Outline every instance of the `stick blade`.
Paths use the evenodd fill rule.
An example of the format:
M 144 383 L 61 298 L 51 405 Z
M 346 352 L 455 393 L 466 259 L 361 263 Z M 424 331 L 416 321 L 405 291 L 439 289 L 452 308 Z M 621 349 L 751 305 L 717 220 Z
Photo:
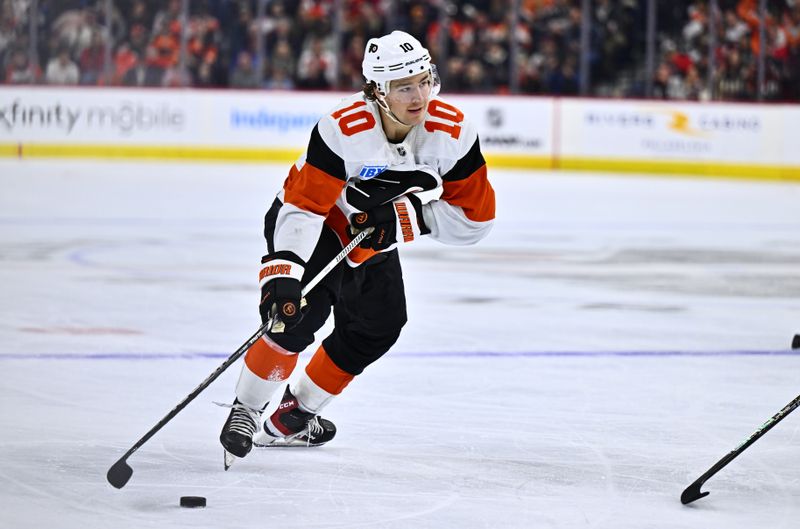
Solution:
M 701 489 L 702 483 L 696 482 L 691 485 L 685 489 L 681 495 L 681 500 L 682 504 L 686 505 L 699 499 L 709 495 L 709 492 L 703 492 L 699 489 Z
M 120 489 L 125 486 L 133 474 L 133 470 L 126 462 L 124 458 L 119 460 L 108 470 L 107 477 L 108 482 L 115 488 Z

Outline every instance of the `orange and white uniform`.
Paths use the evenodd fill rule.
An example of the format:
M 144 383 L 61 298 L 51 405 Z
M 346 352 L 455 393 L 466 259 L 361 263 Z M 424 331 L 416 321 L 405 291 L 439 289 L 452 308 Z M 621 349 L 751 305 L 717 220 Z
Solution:
M 470 245 L 485 237 L 491 229 L 495 213 L 494 192 L 487 178 L 486 164 L 481 153 L 476 129 L 458 108 L 437 97 L 430 100 L 424 122 L 412 128 L 401 143 L 389 143 L 382 127 L 378 106 L 359 93 L 344 99 L 320 120 L 312 132 L 307 150 L 292 167 L 278 198 L 282 203 L 275 226 L 274 245 L 276 251 L 291 251 L 305 261 L 311 257 L 324 223 L 332 228 L 344 246 L 350 239 L 346 229 L 352 214 L 368 210 L 407 194 L 440 189 L 440 198 L 424 204 L 422 209 L 423 219 L 430 232 L 429 236 L 445 244 Z M 350 266 L 357 266 L 375 254 L 375 250 L 356 248 L 347 259 Z

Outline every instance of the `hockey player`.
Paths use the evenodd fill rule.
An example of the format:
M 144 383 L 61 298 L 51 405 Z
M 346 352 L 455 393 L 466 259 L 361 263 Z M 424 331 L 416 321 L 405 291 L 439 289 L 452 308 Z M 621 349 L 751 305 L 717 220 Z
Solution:
M 398 338 L 407 318 L 403 281 L 397 246 L 427 236 L 446 244 L 465 245 L 476 243 L 490 232 L 495 212 L 494 192 L 488 180 L 475 127 L 458 108 L 438 98 L 439 80 L 427 50 L 412 36 L 398 30 L 367 42 L 362 68 L 366 83 L 362 92 L 346 98 L 315 125 L 305 154 L 290 168 L 289 175 L 264 219 L 268 253 L 262 258 L 260 312 L 263 322 L 274 315 L 281 323 L 249 349 L 236 388 L 236 398 L 219 438 L 226 452 L 226 470 L 235 457 L 244 457 L 255 445 L 298 444 L 317 446 L 332 440 L 336 430 L 332 422 L 318 417 L 319 412 L 370 364 L 386 353 Z M 301 308 L 301 287 L 321 270 L 360 231 L 370 229 L 372 234 L 310 292 Z M 312 356 L 304 372 L 289 385 L 284 383 L 296 366 L 298 354 L 314 342 L 314 334 L 325 322 L 333 309 L 334 329 Z M 423 203 L 416 193 L 438 189 L 439 199 Z M 272 414 L 260 417 L 272 397 L 280 401 Z

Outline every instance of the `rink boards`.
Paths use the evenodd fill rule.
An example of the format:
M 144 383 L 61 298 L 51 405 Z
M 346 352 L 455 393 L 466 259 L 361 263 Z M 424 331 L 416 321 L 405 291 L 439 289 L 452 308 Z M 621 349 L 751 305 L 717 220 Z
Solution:
M 444 97 L 476 122 L 487 161 L 496 168 L 553 169 L 700 175 L 800 181 L 800 136 L 793 130 L 800 121 L 800 104 L 732 104 L 509 96 L 457 96 Z M 46 158 L 151 160 L 201 160 L 231 162 L 292 162 L 302 153 L 315 122 L 347 94 L 324 92 L 91 88 L 5 87 L 0 87 L 0 157 L 25 159 Z

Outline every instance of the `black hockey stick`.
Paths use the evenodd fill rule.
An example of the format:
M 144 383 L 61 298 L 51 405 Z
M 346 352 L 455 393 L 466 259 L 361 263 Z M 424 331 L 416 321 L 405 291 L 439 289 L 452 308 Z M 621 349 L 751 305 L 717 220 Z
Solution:
M 740 445 L 720 460 L 699 478 L 683 491 L 681 495 L 681 502 L 685 505 L 703 497 L 707 496 L 710 492 L 701 492 L 702 485 L 709 479 L 733 460 L 774 426 L 800 405 L 800 396 L 798 396 L 765 423 Z
M 133 473 L 132 467 L 127 464 L 127 459 L 182 410 L 215 380 L 229 367 L 234 363 L 266 332 L 271 328 L 272 320 L 266 322 L 238 349 L 163 418 L 129 449 L 107 472 L 107 480 L 113 487 L 120 489 L 126 485 Z M 369 229 L 359 233 L 354 239 L 303 288 L 302 296 L 306 295 L 313 288 L 366 237 L 373 231 Z

